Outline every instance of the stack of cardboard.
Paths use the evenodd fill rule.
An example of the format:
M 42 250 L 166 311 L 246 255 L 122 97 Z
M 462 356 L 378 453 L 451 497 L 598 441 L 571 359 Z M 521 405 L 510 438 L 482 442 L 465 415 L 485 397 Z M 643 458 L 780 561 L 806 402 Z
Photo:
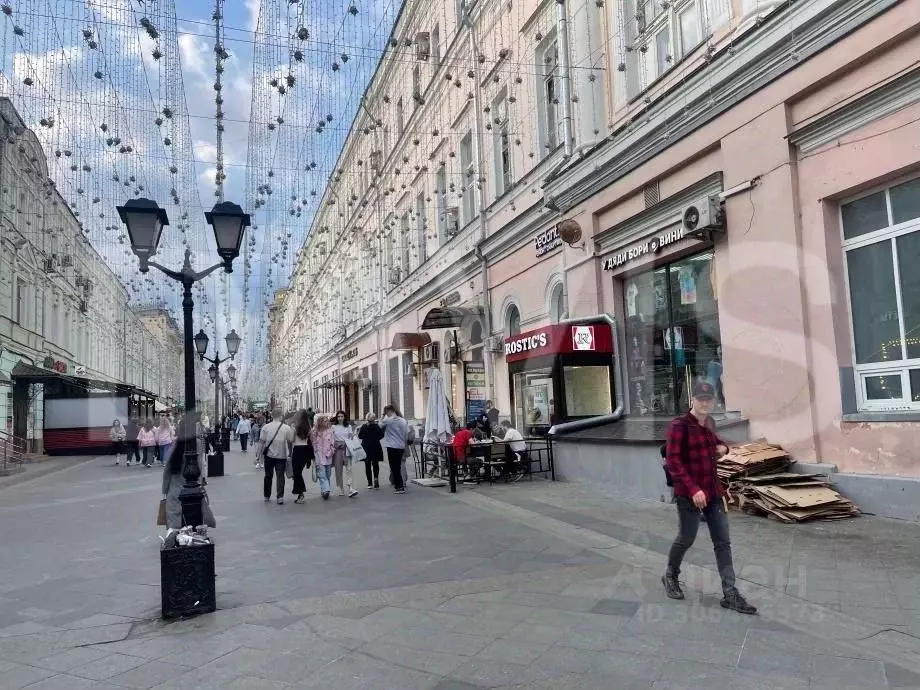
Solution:
M 732 448 L 719 462 L 718 475 L 728 490 L 731 502 L 746 512 L 772 517 L 786 523 L 799 522 L 818 519 L 825 520 L 846 518 L 859 515 L 859 510 L 853 503 L 832 488 L 822 474 L 799 474 L 786 471 L 791 463 L 789 456 L 782 448 L 761 441 Z

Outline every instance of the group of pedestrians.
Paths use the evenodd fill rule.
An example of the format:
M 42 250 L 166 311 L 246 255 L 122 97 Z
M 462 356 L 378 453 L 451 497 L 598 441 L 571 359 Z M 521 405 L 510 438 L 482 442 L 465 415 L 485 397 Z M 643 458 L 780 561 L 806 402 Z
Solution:
M 125 425 L 119 419 L 115 419 L 109 431 L 109 435 L 115 454 L 115 465 L 120 465 L 123 458 L 127 467 L 135 465 L 150 468 L 155 464 L 164 465 L 177 438 L 176 428 L 168 414 L 162 412 L 155 426 L 153 419 L 148 417 L 142 423 L 138 417 L 130 417 Z
M 285 418 L 280 410 L 273 411 L 273 420 L 259 429 L 257 449 L 256 465 L 264 468 L 263 497 L 266 502 L 271 501 L 273 484 L 277 503 L 283 504 L 287 476 L 293 480 L 292 493 L 296 496 L 295 503 L 304 503 L 307 489 L 304 472 L 309 469 L 323 499 L 328 501 L 333 491 L 333 481 L 339 496 L 356 498 L 359 493 L 355 486 L 354 463 L 363 461 L 368 490 L 379 490 L 379 467 L 385 456 L 390 468 L 390 481 L 396 494 L 404 494 L 407 477 L 404 458 L 411 434 L 408 423 L 395 406 L 389 405 L 383 409 L 383 417 L 379 422 L 374 414 L 368 414 L 363 424 L 356 430 L 344 411 L 338 411 L 333 419 L 326 415 L 316 416 L 310 408 Z

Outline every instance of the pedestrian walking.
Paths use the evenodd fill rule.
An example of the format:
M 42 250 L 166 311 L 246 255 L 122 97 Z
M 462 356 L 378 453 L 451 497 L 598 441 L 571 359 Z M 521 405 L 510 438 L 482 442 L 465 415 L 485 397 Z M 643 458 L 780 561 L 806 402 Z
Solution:
M 156 436 L 157 458 L 160 465 L 164 465 L 169 455 L 170 450 L 175 439 L 175 431 L 169 419 L 166 415 L 161 415 L 160 422 L 156 430 Z
M 232 419 L 230 423 L 234 440 L 238 439 L 238 426 L 241 418 L 237 415 L 233 415 Z
M 241 448 L 241 452 L 246 453 L 247 451 L 247 445 L 250 437 L 251 423 L 249 419 L 245 417 L 241 417 L 238 422 L 237 427 L 237 432 L 239 439 Z
M 126 466 L 130 467 L 136 459 L 136 464 L 141 465 L 141 459 L 138 442 L 138 435 L 140 428 L 136 417 L 130 417 L 125 427 L 126 437 L 126 445 L 127 457 Z
M 376 415 L 368 412 L 365 424 L 359 429 L 358 436 L 366 455 L 364 463 L 368 489 L 379 490 L 379 465 L 383 458 L 383 449 L 381 442 L 384 437 L 384 431 L 377 421 Z
M 142 454 L 144 467 L 150 468 L 156 457 L 157 445 L 157 433 L 152 420 L 147 418 L 142 429 L 138 431 L 138 441 L 140 450 Z
M 259 443 L 262 426 L 261 416 L 257 416 L 250 414 L 249 416 L 251 432 L 250 430 L 250 436 L 253 440 L 253 446 L 255 451 L 254 468 L 261 469 L 264 467 L 263 460 L 261 453 L 261 448 Z
M 354 438 L 354 433 L 344 411 L 340 410 L 336 413 L 335 422 L 332 427 L 334 436 L 335 450 L 333 461 L 336 483 L 339 490 L 339 496 L 347 496 L 354 498 L 358 496 L 358 492 L 353 488 L 352 479 L 352 465 L 350 456 L 345 442 Z
M 403 418 L 396 407 L 392 404 L 386 406 L 383 411 L 383 418 L 381 423 L 384 433 L 382 444 L 386 450 L 387 458 L 391 472 L 391 480 L 395 494 L 405 494 L 405 485 L 402 467 L 402 463 L 406 448 L 409 434 L 408 422 Z
M 678 534 L 670 549 L 666 571 L 662 581 L 667 597 L 674 599 L 683 599 L 684 595 L 678 579 L 683 558 L 696 539 L 701 519 L 705 518 L 713 545 L 723 591 L 722 607 L 746 614 L 757 614 L 757 609 L 746 601 L 736 588 L 727 516 L 723 497 L 725 493 L 717 474 L 717 460 L 727 452 L 727 446 L 717 434 L 711 415 L 714 405 L 715 388 L 707 380 L 697 380 L 691 390 L 691 410 L 671 421 L 666 438 L 666 469 L 673 483 L 679 522 Z
M 335 451 L 335 439 L 328 416 L 320 415 L 316 420 L 312 435 L 312 443 L 315 459 L 317 480 L 320 485 L 320 489 L 323 500 L 328 500 L 330 495 L 330 482 L 333 466 L 333 458 Z
M 164 462 L 162 481 L 162 497 L 166 502 L 166 525 L 168 529 L 180 529 L 184 522 L 180 497 L 185 484 L 183 474 L 185 467 L 185 455 L 188 444 L 194 444 L 196 429 L 199 423 L 197 415 L 191 414 L 185 414 L 178 425 L 179 432 L 178 437 L 170 447 L 170 453 Z M 202 518 L 205 524 L 211 527 L 216 527 L 216 522 L 210 507 L 206 492 L 203 497 L 202 510 Z
M 293 483 L 292 491 L 297 497 L 294 502 L 300 504 L 305 502 L 306 487 L 302 471 L 309 468 L 314 458 L 314 454 L 311 439 L 311 430 L 306 410 L 301 410 L 296 416 L 292 453 L 291 459 Z
M 125 453 L 125 447 L 126 431 L 119 420 L 115 419 L 110 429 L 109 435 L 113 446 L 113 450 L 115 454 L 115 466 L 120 465 L 121 458 Z
M 211 449 L 211 435 L 212 431 L 210 419 L 207 413 L 203 413 L 200 418 L 200 423 L 203 434 L 203 447 L 205 455 L 209 454 Z
M 264 500 L 269 503 L 271 496 L 273 474 L 276 481 L 276 495 L 278 505 L 282 505 L 284 501 L 285 476 L 287 460 L 290 454 L 290 447 L 293 440 L 294 433 L 292 428 L 282 422 L 282 412 L 279 408 L 272 412 L 273 421 L 265 425 L 260 432 L 260 453 L 263 459 L 265 473 L 263 486 Z

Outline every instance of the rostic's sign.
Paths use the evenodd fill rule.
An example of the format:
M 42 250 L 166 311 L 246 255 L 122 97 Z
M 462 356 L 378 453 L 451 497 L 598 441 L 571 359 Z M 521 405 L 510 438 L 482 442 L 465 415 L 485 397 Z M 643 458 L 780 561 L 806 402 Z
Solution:
M 504 352 L 507 363 L 549 355 L 579 353 L 591 353 L 604 354 L 613 352 L 613 341 L 611 327 L 606 323 L 594 323 L 590 324 L 558 324 L 515 335 L 504 340 Z
M 589 325 L 582 326 L 572 326 L 573 348 L 574 351 L 594 351 L 595 347 L 594 327 Z
M 670 231 L 652 237 L 642 242 L 606 258 L 603 263 L 604 270 L 613 270 L 648 254 L 655 254 L 663 248 L 684 238 L 683 225 Z
M 505 340 L 504 346 L 505 356 L 512 355 L 548 347 L 549 341 L 548 332 L 542 331 L 540 332 L 535 332 L 531 335 L 514 337 Z

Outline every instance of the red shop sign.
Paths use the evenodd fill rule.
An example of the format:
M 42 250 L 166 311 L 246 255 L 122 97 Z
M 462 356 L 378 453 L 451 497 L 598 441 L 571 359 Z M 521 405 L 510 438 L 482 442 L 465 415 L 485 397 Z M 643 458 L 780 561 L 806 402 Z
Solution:
M 613 352 L 613 342 L 611 329 L 608 323 L 592 323 L 579 325 L 565 324 L 558 324 L 512 336 L 504 340 L 504 353 L 507 362 L 514 362 L 549 355 L 583 352 L 606 354 Z

